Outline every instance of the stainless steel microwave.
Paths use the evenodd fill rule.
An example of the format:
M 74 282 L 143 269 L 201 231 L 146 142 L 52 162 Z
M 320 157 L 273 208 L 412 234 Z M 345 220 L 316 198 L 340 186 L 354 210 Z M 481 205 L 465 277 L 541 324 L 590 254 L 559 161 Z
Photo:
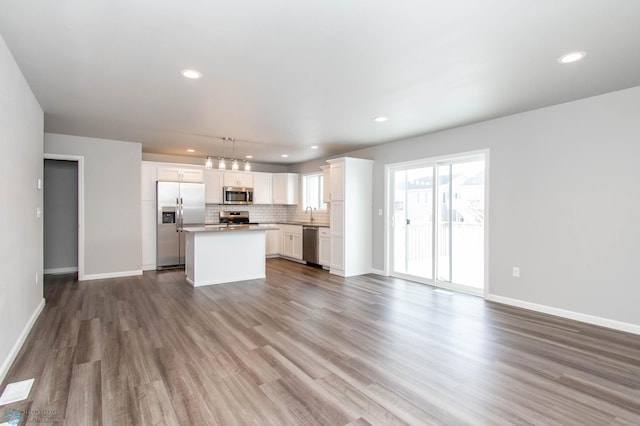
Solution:
M 223 189 L 223 204 L 253 204 L 253 188 L 238 187 L 234 187 L 224 186 Z

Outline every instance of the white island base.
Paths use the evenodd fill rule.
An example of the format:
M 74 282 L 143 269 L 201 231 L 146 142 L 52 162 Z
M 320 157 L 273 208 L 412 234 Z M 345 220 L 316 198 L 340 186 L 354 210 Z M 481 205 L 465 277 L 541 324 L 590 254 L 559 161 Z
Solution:
M 265 245 L 265 229 L 259 229 L 255 227 L 244 229 L 222 230 L 207 229 L 203 227 L 186 229 L 186 249 L 185 270 L 188 282 L 195 287 L 216 284 L 264 278 L 266 274 Z

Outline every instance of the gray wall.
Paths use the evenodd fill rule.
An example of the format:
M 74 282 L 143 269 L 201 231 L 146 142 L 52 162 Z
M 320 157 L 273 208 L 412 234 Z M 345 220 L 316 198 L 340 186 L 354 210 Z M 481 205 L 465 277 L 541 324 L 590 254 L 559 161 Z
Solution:
M 37 190 L 36 180 L 42 177 L 43 112 L 1 36 L 0 37 L 0 222 L 3 226 L 0 242 L 0 268 L 3 274 L 0 283 L 0 382 L 4 378 L 12 360 L 44 301 L 42 289 L 42 220 L 36 217 L 36 209 L 42 209 L 42 191 Z
M 141 179 L 141 145 L 136 143 L 45 133 L 44 153 L 84 156 L 84 217 L 85 227 L 84 250 L 84 271 L 86 279 L 91 279 L 93 275 L 127 275 L 141 272 L 141 206 L 140 201 Z
M 78 187 L 77 183 L 78 163 L 74 161 L 50 160 L 45 160 L 44 165 L 44 273 L 68 272 L 73 269 L 77 270 L 78 262 Z
M 637 162 L 640 157 L 640 87 L 612 93 L 357 151 L 346 155 L 374 159 L 374 212 L 384 207 L 384 168 L 387 164 L 490 148 L 489 267 L 489 288 L 490 294 L 607 319 L 640 325 L 640 310 L 637 305 L 640 295 L 640 270 L 637 266 L 638 243 L 640 239 L 640 223 L 637 219 L 640 209 L 640 167 Z M 384 269 L 384 219 L 373 213 L 373 268 Z M 304 172 L 316 170 L 321 162 L 301 164 L 295 171 Z M 521 279 L 511 277 L 513 265 L 521 267 Z

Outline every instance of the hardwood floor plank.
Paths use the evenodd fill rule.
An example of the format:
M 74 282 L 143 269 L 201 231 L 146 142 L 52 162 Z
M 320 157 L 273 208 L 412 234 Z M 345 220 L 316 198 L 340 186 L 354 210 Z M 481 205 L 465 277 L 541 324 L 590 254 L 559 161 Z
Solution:
M 68 400 L 65 419 L 65 424 L 72 425 L 102 425 L 102 408 L 101 369 L 101 361 L 74 365 L 72 373 Z
M 3 384 L 33 377 L 36 381 L 28 399 L 2 408 L 57 413 L 57 424 L 145 425 L 150 424 L 237 425 L 387 425 L 526 424 L 543 425 L 640 424 L 640 336 L 628 334 L 490 302 L 463 294 L 446 295 L 434 293 L 430 287 L 394 278 L 369 275 L 345 278 L 282 259 L 269 259 L 266 279 L 194 288 L 186 283 L 183 271 L 145 272 L 143 276 L 78 282 L 71 275 L 45 277 L 45 306 Z
M 147 425 L 180 425 L 181 423 L 175 413 L 165 386 L 163 382 L 159 381 L 153 381 L 153 382 L 138 386 L 135 389 L 136 401 L 139 407 L 140 415 L 140 423 Z

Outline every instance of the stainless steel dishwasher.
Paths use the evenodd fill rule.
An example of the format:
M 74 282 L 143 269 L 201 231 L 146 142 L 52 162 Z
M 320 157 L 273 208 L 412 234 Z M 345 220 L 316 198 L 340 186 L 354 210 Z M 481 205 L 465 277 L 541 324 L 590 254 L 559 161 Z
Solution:
M 319 248 L 318 227 L 303 226 L 303 260 L 310 263 L 317 264 L 319 263 Z

